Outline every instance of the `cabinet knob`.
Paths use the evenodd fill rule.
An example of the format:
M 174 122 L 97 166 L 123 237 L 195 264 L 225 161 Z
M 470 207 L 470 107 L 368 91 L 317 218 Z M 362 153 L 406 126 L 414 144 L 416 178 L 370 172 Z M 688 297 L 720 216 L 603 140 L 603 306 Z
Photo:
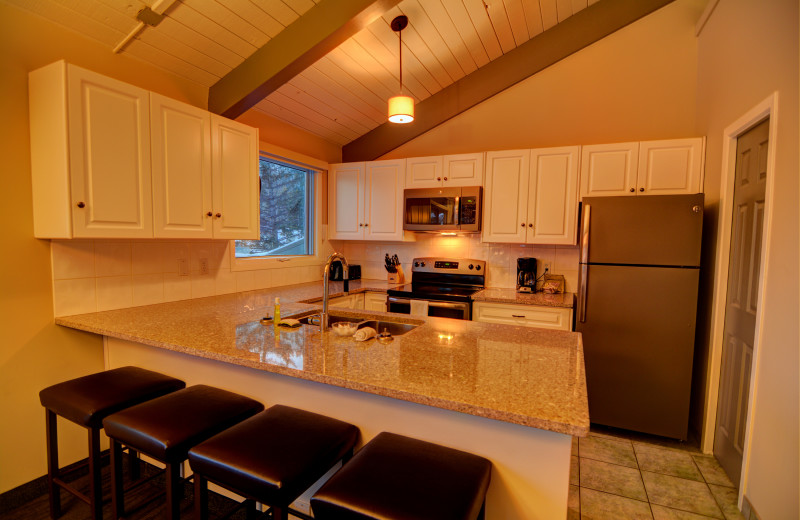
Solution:
M 517 318 L 524 318 L 527 316 L 523 315 L 520 315 L 512 314 L 512 317 Z
M 449 179 L 446 177 L 444 177 L 444 181 L 447 181 Z
M 532 225 L 534 224 L 530 223 L 527 225 L 532 228 L 534 226 Z
M 642 186 L 639 190 L 640 192 L 644 192 L 645 190 Z
M 441 181 L 441 177 L 437 177 L 436 179 L 437 181 Z
M 368 227 L 368 223 L 366 223 L 365 222 L 364 227 Z
M 221 218 L 222 214 L 221 216 L 221 212 L 220 214 L 219 212 L 215 214 L 216 218 Z
M 360 222 L 359 227 L 363 227 L 364 225 L 365 224 L 361 223 Z
M 85 203 L 83 202 L 78 202 L 77 205 L 78 208 L 83 208 L 85 207 Z
M 209 210 L 206 214 L 207 217 L 212 217 L 213 215 L 214 214 L 210 211 Z
M 635 192 L 635 190 L 632 186 L 632 188 L 630 188 L 630 192 L 633 192 L 631 193 Z
M 521 227 L 525 228 L 523 227 L 525 227 L 525 223 L 523 223 L 525 222 L 521 223 Z

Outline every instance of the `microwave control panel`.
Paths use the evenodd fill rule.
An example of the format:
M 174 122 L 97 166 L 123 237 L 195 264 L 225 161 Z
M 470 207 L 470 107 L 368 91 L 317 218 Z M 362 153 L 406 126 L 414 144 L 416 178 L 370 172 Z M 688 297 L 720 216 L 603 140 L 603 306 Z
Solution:
M 477 224 L 477 197 L 462 197 L 460 204 L 460 224 Z

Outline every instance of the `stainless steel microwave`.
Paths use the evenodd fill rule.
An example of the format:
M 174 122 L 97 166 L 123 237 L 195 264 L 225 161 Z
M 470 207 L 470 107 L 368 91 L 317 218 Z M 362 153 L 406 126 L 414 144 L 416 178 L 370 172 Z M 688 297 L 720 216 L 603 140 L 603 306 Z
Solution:
M 474 187 L 453 187 L 414 189 L 405 189 L 404 194 L 404 220 L 403 229 L 411 231 L 434 232 L 449 232 L 475 233 L 480 231 L 481 219 L 482 189 L 479 185 Z

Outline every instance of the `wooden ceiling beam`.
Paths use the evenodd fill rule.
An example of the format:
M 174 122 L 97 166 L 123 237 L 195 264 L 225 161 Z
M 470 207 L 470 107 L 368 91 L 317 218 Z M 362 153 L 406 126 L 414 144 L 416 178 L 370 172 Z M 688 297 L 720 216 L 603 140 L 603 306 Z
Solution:
M 417 104 L 415 120 L 411 123 L 402 125 L 386 122 L 344 146 L 342 150 L 343 162 L 373 160 L 432 129 L 448 120 L 589 45 L 668 4 L 674 0 L 601 0 L 565 20 Z
M 395 6 L 401 0 L 324 0 L 312 8 L 278 34 L 239 65 L 218 81 L 209 89 L 208 110 L 230 118 L 236 118 L 349 38 L 378 18 L 387 10 Z

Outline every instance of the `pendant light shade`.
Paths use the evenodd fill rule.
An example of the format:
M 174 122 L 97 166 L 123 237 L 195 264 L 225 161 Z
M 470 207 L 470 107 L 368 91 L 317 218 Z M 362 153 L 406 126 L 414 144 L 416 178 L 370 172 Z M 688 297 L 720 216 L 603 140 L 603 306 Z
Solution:
M 388 120 L 393 123 L 408 123 L 414 121 L 414 101 L 412 97 L 403 95 L 402 86 L 402 30 L 408 25 L 408 17 L 401 15 L 393 19 L 391 23 L 391 29 L 398 33 L 400 45 L 399 50 L 400 74 L 400 94 L 396 96 L 392 97 L 388 100 Z
M 390 122 L 397 123 L 407 123 L 414 120 L 414 99 L 408 96 L 399 95 L 389 98 L 388 103 L 388 118 Z

